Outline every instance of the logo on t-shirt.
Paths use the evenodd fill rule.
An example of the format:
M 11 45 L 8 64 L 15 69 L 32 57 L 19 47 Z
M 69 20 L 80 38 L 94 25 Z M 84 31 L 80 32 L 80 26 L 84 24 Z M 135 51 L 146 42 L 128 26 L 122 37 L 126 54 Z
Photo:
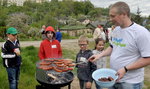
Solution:
M 121 38 L 112 38 L 112 43 L 116 45 L 121 47 L 125 47 L 127 45 L 122 43 L 120 43 L 124 40 Z

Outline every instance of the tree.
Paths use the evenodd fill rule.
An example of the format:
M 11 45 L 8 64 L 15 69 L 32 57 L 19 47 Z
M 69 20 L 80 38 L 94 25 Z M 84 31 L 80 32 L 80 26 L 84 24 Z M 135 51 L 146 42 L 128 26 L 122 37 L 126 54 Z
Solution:
M 8 9 L 2 6 L 0 6 L 0 24 L 1 26 L 5 26 L 5 21 L 7 17 L 8 11 Z
M 90 15 L 93 19 L 98 18 L 100 17 L 102 12 L 100 8 L 96 8 L 92 10 L 89 10 L 91 11 L 87 14 Z
M 7 5 L 8 0 L 0 0 L 0 5 L 4 6 L 8 6 Z
M 14 27 L 18 29 L 20 33 L 21 32 L 23 33 L 26 34 L 28 29 L 26 28 L 30 27 L 28 25 L 30 19 L 29 16 L 23 13 L 16 13 L 9 15 L 7 21 L 6 19 L 7 27 Z
M 136 14 L 134 19 L 133 17 L 134 22 L 139 23 L 137 24 L 142 24 L 142 19 L 141 15 L 140 15 L 142 11 L 141 12 L 139 6 L 137 9 L 137 13 Z
M 90 11 L 94 9 L 94 5 L 89 1 L 85 1 L 84 3 L 83 1 L 84 9 L 83 7 L 84 11 L 84 15 L 87 15 Z

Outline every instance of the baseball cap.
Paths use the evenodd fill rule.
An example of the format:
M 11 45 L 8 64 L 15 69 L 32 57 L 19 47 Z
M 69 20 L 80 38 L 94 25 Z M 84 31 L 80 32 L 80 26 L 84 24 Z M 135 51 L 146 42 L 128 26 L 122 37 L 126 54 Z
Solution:
M 7 29 L 6 34 L 17 34 L 18 32 L 16 28 L 12 27 L 11 27 Z

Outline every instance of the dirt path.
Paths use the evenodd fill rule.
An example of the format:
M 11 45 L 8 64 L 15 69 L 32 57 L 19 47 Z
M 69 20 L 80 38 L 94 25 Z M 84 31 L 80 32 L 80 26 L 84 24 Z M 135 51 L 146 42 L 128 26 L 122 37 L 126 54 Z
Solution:
M 32 46 L 39 47 L 41 42 L 41 41 L 20 41 L 21 48 L 22 47 Z M 73 47 L 75 44 L 77 47 L 77 39 L 73 39 L 69 40 L 62 40 L 61 45 L 64 47 Z M 0 46 L 2 46 L 3 42 L 0 42 Z
M 62 40 L 61 44 L 62 48 L 63 48 L 76 51 L 79 50 L 78 43 L 77 44 L 78 40 L 76 39 L 70 39 L 68 40 Z M 30 46 L 39 47 L 41 42 L 42 41 L 20 41 L 20 43 L 21 47 L 25 47 Z M 0 42 L 0 48 L 2 46 L 3 42 Z M 92 39 L 89 40 L 92 41 Z

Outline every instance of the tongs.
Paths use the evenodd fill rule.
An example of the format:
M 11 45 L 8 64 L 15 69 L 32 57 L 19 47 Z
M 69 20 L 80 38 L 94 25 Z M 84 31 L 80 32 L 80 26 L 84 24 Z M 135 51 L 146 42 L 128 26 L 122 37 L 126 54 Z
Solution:
M 78 63 L 74 62 L 72 62 L 76 65 L 86 63 L 88 62 L 79 61 L 81 62 L 76 62 Z

